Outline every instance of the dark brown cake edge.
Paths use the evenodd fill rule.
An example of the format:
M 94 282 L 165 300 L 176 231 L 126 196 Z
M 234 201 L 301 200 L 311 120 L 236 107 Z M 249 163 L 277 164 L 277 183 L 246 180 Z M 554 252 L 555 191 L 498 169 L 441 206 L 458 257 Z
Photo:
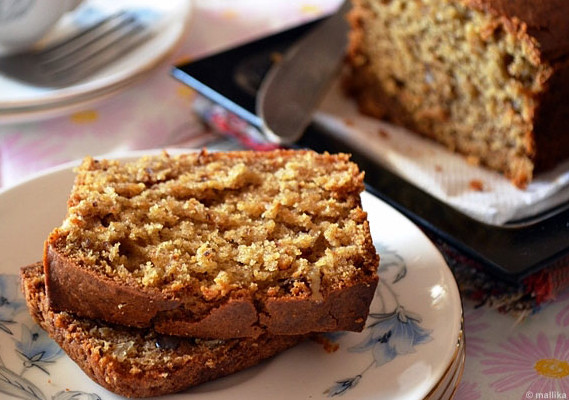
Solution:
M 41 262 L 22 268 L 20 275 L 22 287 L 30 313 L 35 321 L 53 338 L 68 355 L 90 378 L 107 389 L 122 396 L 143 398 L 173 393 L 249 368 L 303 341 L 305 336 L 275 336 L 263 335 L 255 339 L 232 339 L 219 346 L 220 357 L 214 361 L 216 366 L 208 365 L 210 355 L 205 355 L 204 359 L 196 358 L 170 369 L 140 369 L 133 371 L 132 367 L 110 359 L 103 352 L 94 350 L 84 345 L 89 339 L 89 333 L 82 329 L 77 319 L 66 313 L 53 312 L 47 301 Z M 132 328 L 121 327 L 113 328 L 109 329 L 123 329 L 134 335 L 138 335 L 143 331 Z M 192 339 L 179 339 L 189 341 Z
M 282 298 L 266 301 L 258 311 L 253 299 L 245 297 L 229 298 L 226 302 L 215 308 L 203 319 L 195 321 L 190 312 L 183 310 L 179 300 L 167 298 L 157 291 L 143 291 L 102 278 L 91 272 L 77 266 L 60 256 L 55 249 L 46 244 L 44 264 L 48 302 L 53 310 L 72 312 L 83 317 L 140 328 L 152 328 L 164 334 L 215 339 L 226 339 L 240 337 L 257 337 L 265 332 L 274 335 L 302 335 L 314 332 L 324 332 L 344 330 L 359 332 L 363 329 L 378 282 L 377 274 L 363 277 L 361 282 L 350 284 L 346 283 L 344 287 L 326 294 L 323 300 L 308 298 Z M 372 266 L 366 266 L 367 270 L 373 270 Z M 371 264 L 376 266 L 374 257 Z

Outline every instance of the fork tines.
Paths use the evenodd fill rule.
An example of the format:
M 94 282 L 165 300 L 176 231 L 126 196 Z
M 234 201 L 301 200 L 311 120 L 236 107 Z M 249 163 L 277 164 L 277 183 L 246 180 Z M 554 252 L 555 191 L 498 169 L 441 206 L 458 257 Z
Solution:
M 41 86 L 58 87 L 69 85 L 86 78 L 101 68 L 122 56 L 150 37 L 151 33 L 147 26 L 133 12 L 121 11 L 102 20 L 75 35 L 36 52 L 18 54 L 6 57 L 0 58 L 0 71 L 19 80 Z
M 123 11 L 104 19 L 93 26 L 66 40 L 49 47 L 38 53 L 39 67 L 54 79 L 58 81 L 63 80 L 69 82 L 83 79 L 102 66 L 110 62 L 148 37 L 149 33 L 135 15 Z

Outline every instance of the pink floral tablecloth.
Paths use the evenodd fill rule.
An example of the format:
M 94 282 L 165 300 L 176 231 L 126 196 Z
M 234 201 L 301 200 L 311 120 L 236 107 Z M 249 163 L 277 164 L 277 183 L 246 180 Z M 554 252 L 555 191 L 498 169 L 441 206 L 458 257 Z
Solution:
M 103 101 L 66 115 L 48 119 L 26 121 L 10 124 L 0 123 L 0 188 L 8 188 L 44 169 L 89 155 L 98 155 L 124 150 L 178 147 L 198 148 L 204 146 L 220 148 L 232 148 L 238 145 L 205 127 L 192 110 L 192 103 L 197 96 L 194 92 L 169 76 L 171 64 L 194 59 L 316 17 L 333 10 L 338 4 L 338 0 L 279 0 L 267 1 L 195 0 L 190 29 L 183 42 L 171 57 L 142 81 Z M 455 396 L 459 400 L 496 399 L 560 399 L 569 397 L 569 293 L 565 293 L 533 315 L 520 320 L 483 306 L 479 307 L 469 300 L 464 300 L 464 313 L 467 357 L 464 374 Z

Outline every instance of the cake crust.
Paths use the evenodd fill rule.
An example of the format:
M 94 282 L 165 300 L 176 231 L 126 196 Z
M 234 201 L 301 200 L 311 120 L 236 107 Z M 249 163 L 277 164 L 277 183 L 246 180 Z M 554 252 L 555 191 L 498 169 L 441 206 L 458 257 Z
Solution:
M 88 226 L 106 233 L 114 223 L 101 223 L 92 206 L 85 211 L 85 202 L 99 202 L 98 209 L 104 200 L 98 195 L 97 200 L 80 192 L 85 182 L 94 178 L 101 166 L 88 161 L 78 176 L 75 189 L 70 198 L 70 212 L 62 227 L 54 230 L 44 245 L 44 264 L 48 299 L 53 310 L 72 312 L 80 316 L 134 327 L 151 328 L 163 334 L 205 338 L 224 339 L 242 337 L 257 337 L 265 333 L 273 335 L 300 335 L 308 333 L 343 330 L 358 331 L 363 329 L 378 280 L 377 273 L 378 257 L 373 245 L 365 212 L 361 210 L 359 194 L 363 188 L 362 175 L 344 156 L 317 155 L 311 152 L 278 151 L 261 154 L 249 152 L 199 154 L 189 161 L 172 160 L 168 154 L 142 163 L 158 163 L 170 171 L 186 161 L 185 171 L 233 158 L 240 162 L 229 162 L 229 169 L 249 163 L 265 165 L 280 164 L 268 176 L 308 157 L 310 167 L 322 168 L 334 175 L 339 169 L 342 182 L 336 183 L 320 195 L 327 204 L 338 201 L 344 215 L 339 220 L 356 236 L 339 238 L 344 234 L 331 216 L 320 217 L 315 214 L 307 218 L 305 212 L 289 218 L 311 220 L 309 229 L 302 229 L 283 224 L 282 230 L 292 229 L 286 238 L 275 239 L 276 247 L 264 236 L 260 243 L 281 253 L 265 253 L 264 260 L 279 257 L 294 267 L 275 268 L 269 283 L 251 280 L 239 286 L 232 281 L 224 281 L 225 287 L 209 290 L 219 281 L 198 281 L 192 277 L 205 275 L 203 265 L 211 259 L 195 263 L 200 272 L 190 272 L 186 284 L 146 285 L 130 271 L 120 276 L 113 271 L 110 275 L 103 272 L 99 258 L 90 266 L 83 256 L 77 258 L 74 246 L 83 246 L 89 241 L 81 235 Z M 224 237 L 235 237 L 234 231 L 210 221 L 223 218 L 211 209 L 198 207 L 209 215 L 209 221 L 201 214 L 193 219 L 204 219 L 212 231 L 225 230 Z M 232 238 L 225 247 L 216 251 L 234 255 L 232 260 L 243 260 L 243 250 L 248 248 L 244 242 L 234 243 Z M 308 230 L 312 236 L 303 249 L 296 250 L 296 259 L 287 256 L 292 248 L 285 245 L 287 240 L 298 241 Z M 251 268 L 235 261 L 212 275 L 225 276 L 232 271 L 236 276 Z M 248 198 L 255 195 L 250 187 L 257 180 L 253 178 L 238 189 L 233 188 L 230 195 Z M 321 179 L 321 184 L 306 183 L 305 192 L 314 197 L 317 185 L 326 185 L 327 177 L 313 175 L 309 179 Z M 145 269 L 150 259 L 142 258 L 136 264 L 123 269 L 135 270 L 140 263 Z M 264 225 L 271 218 L 277 223 L 270 222 L 270 226 L 279 224 L 278 210 L 275 217 L 260 217 Z M 272 207 L 284 211 L 285 205 L 274 203 L 263 205 L 265 211 Z M 335 272 L 333 262 L 334 258 L 344 265 Z M 182 204 L 193 204 L 193 197 L 185 196 Z M 151 251 L 155 253 L 164 241 L 152 245 Z M 318 224 L 325 224 L 327 231 L 318 233 Z M 303 269 L 294 272 L 295 263 L 300 263 Z M 105 181 L 104 185 L 115 184 L 125 186 L 126 182 L 112 183 Z M 64 227 L 73 224 L 81 225 L 80 229 Z M 254 223 L 245 231 L 254 229 L 258 219 L 253 219 Z M 105 260 L 105 268 L 109 271 L 111 263 Z M 274 192 L 270 198 L 278 198 L 279 192 Z M 196 260 L 198 256 L 192 254 L 188 260 Z M 231 229 L 243 229 L 233 223 Z M 114 245 L 105 243 L 105 250 Z M 309 267 L 316 271 L 310 276 Z M 278 248 L 289 248 L 287 253 Z M 121 239 L 120 245 L 130 239 Z M 264 262 L 256 268 L 265 268 Z M 201 204 L 208 203 L 201 197 Z M 112 168 L 124 168 L 113 164 Z M 76 234 L 77 240 L 69 239 Z M 329 244 L 337 241 L 336 247 Z
M 21 268 L 21 284 L 30 313 L 35 321 L 47 332 L 79 367 L 93 380 L 107 389 L 122 396 L 140 398 L 164 395 L 177 392 L 236 372 L 252 366 L 289 348 L 305 339 L 301 336 L 276 336 L 262 335 L 256 338 L 204 341 L 188 338 L 164 336 L 151 331 L 107 324 L 87 319 L 74 317 L 71 313 L 52 311 L 46 298 L 42 262 Z
M 465 4 L 475 9 L 481 10 L 485 12 L 504 17 L 510 21 L 516 20 L 523 24 L 526 31 L 538 44 L 539 53 L 543 60 L 554 61 L 559 58 L 567 55 L 569 51 L 569 25 L 566 18 L 569 12 L 569 4 L 563 0 L 550 0 L 537 2 L 530 0 L 463 0 Z

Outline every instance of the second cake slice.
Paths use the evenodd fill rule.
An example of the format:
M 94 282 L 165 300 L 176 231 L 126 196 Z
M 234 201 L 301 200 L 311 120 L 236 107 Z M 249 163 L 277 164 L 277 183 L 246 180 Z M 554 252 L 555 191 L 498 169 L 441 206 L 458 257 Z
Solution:
M 68 213 L 63 223 L 51 233 L 45 245 L 44 262 L 47 292 L 51 307 L 83 316 L 134 327 L 150 327 L 165 334 L 209 338 L 255 337 L 263 333 L 289 335 L 342 330 L 358 331 L 363 328 L 378 280 L 377 269 L 379 258 L 372 243 L 366 214 L 361 207 L 360 193 L 364 190 L 363 175 L 346 155 L 319 154 L 308 151 L 280 150 L 269 152 L 190 153 L 174 157 L 166 153 L 129 162 L 86 159 L 80 167 L 68 203 Z

